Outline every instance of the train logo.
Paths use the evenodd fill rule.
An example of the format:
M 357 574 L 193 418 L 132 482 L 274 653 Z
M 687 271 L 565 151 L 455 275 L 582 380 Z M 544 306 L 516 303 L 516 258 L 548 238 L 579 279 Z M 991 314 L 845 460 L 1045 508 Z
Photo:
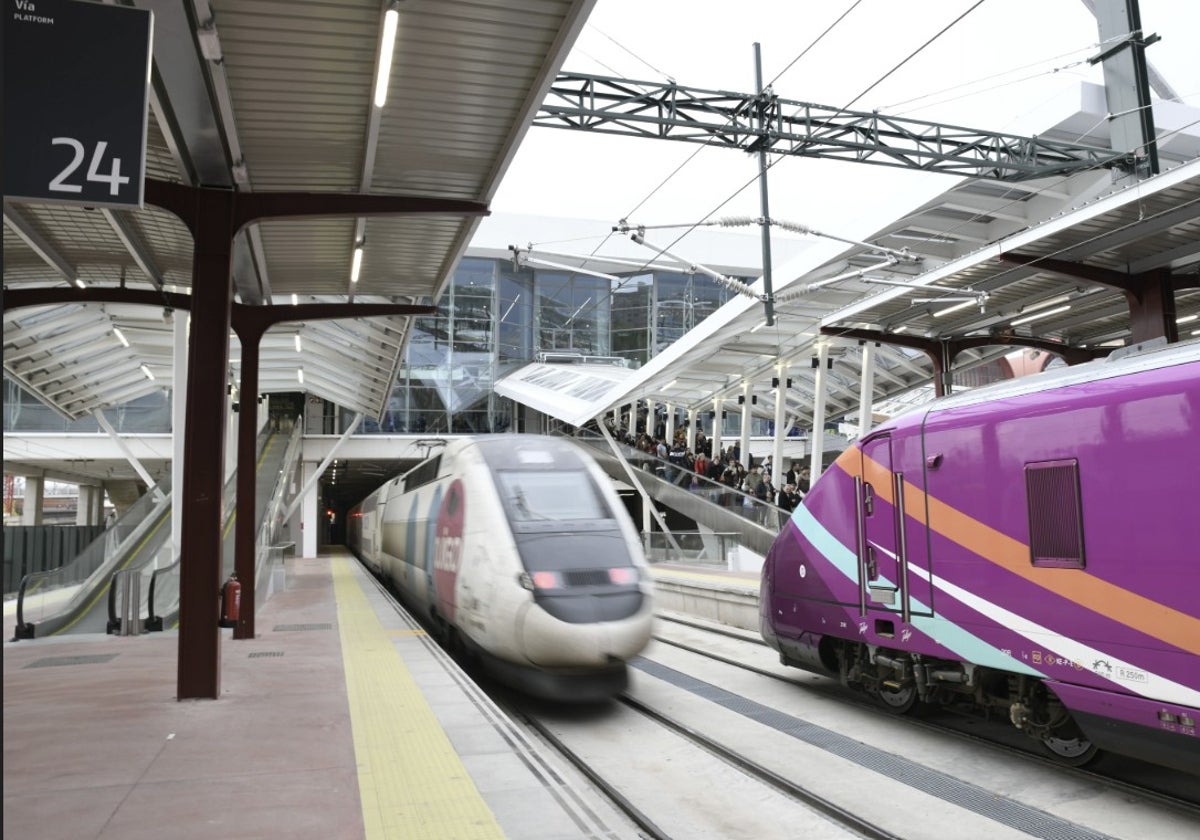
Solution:
M 434 582 L 443 613 L 448 620 L 454 621 L 456 617 L 455 591 L 462 553 L 465 498 L 462 481 L 456 478 L 451 484 L 442 503 L 438 509 L 434 550 Z

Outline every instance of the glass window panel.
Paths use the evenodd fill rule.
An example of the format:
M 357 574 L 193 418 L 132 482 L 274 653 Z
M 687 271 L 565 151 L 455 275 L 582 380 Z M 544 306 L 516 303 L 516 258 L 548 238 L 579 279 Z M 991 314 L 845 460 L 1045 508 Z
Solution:
M 611 518 L 609 511 L 587 475 L 576 471 L 519 471 L 509 470 L 497 472 L 497 479 L 505 505 L 513 521 L 556 521 L 593 520 Z

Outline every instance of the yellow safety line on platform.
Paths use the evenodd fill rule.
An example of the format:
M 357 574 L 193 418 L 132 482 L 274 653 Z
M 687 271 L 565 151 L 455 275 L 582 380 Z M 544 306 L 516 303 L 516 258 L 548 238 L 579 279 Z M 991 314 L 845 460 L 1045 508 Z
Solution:
M 355 576 L 349 558 L 336 557 L 332 567 L 366 839 L 373 840 L 384 838 L 501 838 L 505 837 L 433 712 L 408 671 Z

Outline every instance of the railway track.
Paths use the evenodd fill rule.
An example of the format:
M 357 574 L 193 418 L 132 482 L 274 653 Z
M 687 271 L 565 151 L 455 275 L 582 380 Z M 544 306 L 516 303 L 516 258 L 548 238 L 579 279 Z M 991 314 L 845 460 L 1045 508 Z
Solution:
M 773 652 L 751 633 L 673 618 L 660 622 L 656 642 L 631 665 L 630 691 L 613 701 L 576 706 L 548 703 L 515 694 L 474 674 L 479 705 L 497 705 L 492 725 L 505 740 L 526 743 L 525 759 L 575 818 L 584 838 L 757 838 L 944 838 L 949 824 L 955 834 L 993 838 L 1029 836 L 1077 840 L 1200 836 L 1200 807 L 1164 794 L 1056 764 L 954 731 L 943 723 L 897 718 L 827 679 L 779 665 Z M 1081 816 L 1061 802 L 1087 802 Z
M 1200 834 L 1200 777 L 1117 757 L 1099 760 L 1094 766 L 1076 767 L 1065 765 L 1042 753 L 1034 742 L 1002 722 L 987 721 L 978 716 L 943 710 L 931 710 L 921 715 L 898 716 L 858 692 L 849 690 L 831 680 L 813 679 L 800 670 L 776 664 L 772 668 L 752 663 L 751 657 L 723 655 L 704 645 L 657 632 L 654 640 L 681 650 L 836 700 L 899 725 L 940 734 L 948 733 L 997 755 L 1016 756 L 1088 783 L 1098 783 L 1124 795 L 1149 800 L 1197 821 Z M 659 614 L 660 625 L 686 627 L 690 632 L 731 639 L 767 651 L 768 658 L 776 655 L 760 638 L 749 632 L 694 620 L 682 616 Z
M 736 836 L 766 838 L 803 836 L 817 838 L 867 838 L 871 840 L 898 840 L 902 837 L 796 782 L 741 751 L 725 745 L 681 720 L 626 694 L 604 708 L 565 712 L 518 699 L 506 709 L 515 720 L 530 728 L 550 748 L 563 757 L 637 827 L 638 836 L 655 840 L 698 840 Z

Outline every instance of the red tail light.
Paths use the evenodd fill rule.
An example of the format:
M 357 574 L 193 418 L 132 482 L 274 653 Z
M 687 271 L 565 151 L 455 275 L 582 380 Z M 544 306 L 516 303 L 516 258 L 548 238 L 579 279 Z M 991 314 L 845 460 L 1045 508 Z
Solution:
M 639 578 L 638 570 L 634 567 L 619 567 L 609 569 L 609 578 L 612 583 L 617 584 L 636 584 Z

